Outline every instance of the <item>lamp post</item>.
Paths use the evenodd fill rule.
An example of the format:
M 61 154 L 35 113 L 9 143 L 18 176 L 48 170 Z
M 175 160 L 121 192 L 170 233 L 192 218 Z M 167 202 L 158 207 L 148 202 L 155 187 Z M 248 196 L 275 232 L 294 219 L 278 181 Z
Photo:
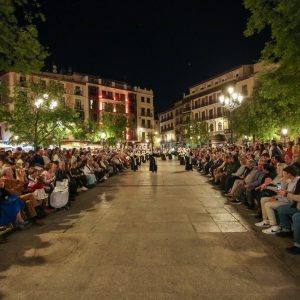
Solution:
M 243 95 L 236 92 L 233 87 L 228 87 L 226 95 L 222 94 L 219 98 L 221 105 L 229 111 L 230 130 L 231 132 L 231 141 L 229 141 L 233 144 L 233 119 L 232 112 L 241 105 L 244 98 Z
M 50 100 L 48 94 L 43 94 L 42 97 L 35 99 L 34 103 L 35 109 L 35 117 L 34 136 L 34 148 L 36 149 L 38 145 L 37 146 L 38 134 L 38 126 L 40 119 L 40 114 L 43 109 L 48 109 L 52 110 L 56 109 L 58 105 L 58 101 L 54 99 Z
M 288 134 L 288 129 L 287 128 L 283 128 L 282 131 L 281 131 L 284 138 L 284 147 L 286 147 L 286 138 Z
M 103 144 L 104 140 L 106 137 L 106 133 L 105 132 L 101 132 L 100 136 L 101 138 L 101 145 L 103 149 Z

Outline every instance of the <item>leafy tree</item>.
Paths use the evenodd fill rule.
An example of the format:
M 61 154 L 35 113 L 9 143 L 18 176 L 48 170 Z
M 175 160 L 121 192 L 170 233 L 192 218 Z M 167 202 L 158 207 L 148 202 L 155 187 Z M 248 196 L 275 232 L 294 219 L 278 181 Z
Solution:
M 246 9 L 250 10 L 251 15 L 248 21 L 247 28 L 245 32 L 245 36 L 250 36 L 265 30 L 270 30 L 271 34 L 271 38 L 266 44 L 262 52 L 261 60 L 265 61 L 273 64 L 271 68 L 267 68 L 258 78 L 259 84 L 253 103 L 256 107 L 252 108 L 254 115 L 253 123 L 259 122 L 254 126 L 262 125 L 265 132 L 269 132 L 273 129 L 273 135 L 278 133 L 283 126 L 288 126 L 290 134 L 294 135 L 299 132 L 300 128 L 299 122 L 300 116 L 300 91 L 299 87 L 300 81 L 300 8 L 298 0 L 263 0 L 244 0 L 244 4 Z M 258 109 L 264 110 L 259 112 Z
M 74 110 L 64 105 L 63 98 L 63 90 L 60 84 L 51 81 L 48 86 L 45 86 L 44 82 L 40 81 L 32 81 L 28 82 L 27 87 L 16 86 L 13 97 L 11 99 L 14 106 L 14 110 L 2 110 L 0 117 L 2 121 L 7 121 L 10 130 L 14 136 L 18 136 L 18 141 L 32 143 L 35 148 L 42 145 L 48 145 L 57 140 L 56 136 L 62 136 L 61 129 L 72 128 L 78 117 Z
M 83 122 L 80 120 L 74 127 L 72 131 L 74 138 L 81 140 L 86 140 L 94 142 L 99 142 L 101 139 L 101 132 L 104 131 L 100 128 L 98 123 L 92 120 L 90 120 L 87 122 Z
M 280 121 L 278 118 L 274 118 L 274 115 L 279 115 L 278 108 L 273 105 L 270 100 L 261 97 L 258 86 L 254 91 L 252 99 L 246 101 L 238 108 L 233 112 L 233 119 L 234 133 L 240 136 L 246 135 L 247 136 L 252 136 L 256 139 L 263 140 L 268 140 L 279 137 L 275 134 L 279 132 Z
M 103 125 L 102 130 L 105 131 L 108 138 L 112 137 L 116 139 L 116 141 L 120 141 L 124 140 L 125 136 L 126 128 L 128 124 L 126 116 L 119 114 L 113 113 L 115 114 L 104 113 L 103 116 Z
M 0 71 L 15 71 L 23 73 L 28 73 L 34 71 L 38 71 L 42 68 L 44 59 L 47 57 L 47 53 L 38 40 L 38 32 L 36 27 L 33 23 L 34 19 L 43 19 L 42 15 L 34 11 L 38 10 L 39 5 L 36 0 L 29 1 L 25 0 L 2 0 L 0 3 Z M 16 16 L 21 15 L 26 17 L 21 19 Z M 22 14 L 18 13 L 18 10 L 22 11 Z
M 189 141 L 192 145 L 195 144 L 195 145 L 203 143 L 208 141 L 209 137 L 207 125 L 208 124 L 204 121 L 202 121 L 192 120 L 187 127 L 187 132 L 185 136 L 187 141 Z

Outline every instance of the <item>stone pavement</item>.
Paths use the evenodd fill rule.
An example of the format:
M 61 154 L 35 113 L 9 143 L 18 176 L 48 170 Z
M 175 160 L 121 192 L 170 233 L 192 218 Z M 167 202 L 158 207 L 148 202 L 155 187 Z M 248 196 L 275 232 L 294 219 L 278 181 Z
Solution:
M 195 172 L 185 172 L 176 159 L 172 161 L 159 161 L 158 174 L 148 173 L 148 166 L 144 165 L 141 171 L 124 173 L 81 195 L 69 211 L 61 211 L 46 218 L 47 225 L 12 234 L 9 238 L 9 243 L 0 246 L 0 298 L 9 299 L 204 299 L 300 299 L 299 259 L 283 254 L 259 234 L 251 230 L 252 226 L 235 208 L 225 204 L 226 200 L 206 182 L 206 178 Z

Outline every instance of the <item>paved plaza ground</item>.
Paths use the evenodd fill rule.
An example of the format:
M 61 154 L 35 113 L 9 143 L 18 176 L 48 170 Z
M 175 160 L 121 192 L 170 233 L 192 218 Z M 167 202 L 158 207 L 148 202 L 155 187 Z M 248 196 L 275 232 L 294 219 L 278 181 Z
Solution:
M 300 258 L 285 254 L 284 247 L 291 245 L 291 241 L 267 236 L 253 230 L 253 223 L 240 207 L 237 209 L 227 204 L 226 199 L 206 182 L 207 178 L 196 172 L 185 172 L 184 167 L 179 165 L 178 161 L 159 161 L 158 174 L 151 174 L 145 164 L 136 174 L 130 171 L 112 178 L 92 190 L 82 193 L 69 211 L 61 211 L 46 218 L 47 225 L 11 234 L 8 244 L 0 245 L 0 298 L 9 299 L 191 299 L 300 299 Z

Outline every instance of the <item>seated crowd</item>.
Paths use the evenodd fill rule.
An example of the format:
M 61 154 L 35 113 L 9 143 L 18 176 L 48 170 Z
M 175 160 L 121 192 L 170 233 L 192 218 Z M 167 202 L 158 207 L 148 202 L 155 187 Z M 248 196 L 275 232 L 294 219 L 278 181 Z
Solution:
M 36 151 L 30 151 L 26 153 L 20 147 L 15 151 L 0 152 L 0 231 L 4 231 L 8 228 L 16 228 L 25 229 L 29 223 L 40 225 L 44 225 L 43 217 L 53 212 L 58 208 L 68 208 L 76 198 L 80 192 L 93 188 L 97 184 L 108 179 L 109 176 L 120 173 L 128 169 L 131 163 L 130 152 L 123 151 L 119 149 L 100 149 L 92 151 L 89 148 L 85 149 L 61 150 L 39 149 Z M 4 242 L 7 240 L 0 236 L 0 241 Z M 62 196 L 63 191 L 66 198 L 64 201 Z
M 204 175 L 208 176 L 211 183 L 217 189 L 221 190 L 233 205 L 244 204 L 248 210 L 257 212 L 256 218 L 261 220 L 254 225 L 262 228 L 263 234 L 270 234 L 282 237 L 294 236 L 294 245 L 286 250 L 293 254 L 300 254 L 300 162 L 293 156 L 292 143 L 285 149 L 274 141 L 272 143 L 261 144 L 256 146 L 242 147 L 237 146 L 212 148 L 206 147 L 192 151 L 193 153 L 193 163 Z

